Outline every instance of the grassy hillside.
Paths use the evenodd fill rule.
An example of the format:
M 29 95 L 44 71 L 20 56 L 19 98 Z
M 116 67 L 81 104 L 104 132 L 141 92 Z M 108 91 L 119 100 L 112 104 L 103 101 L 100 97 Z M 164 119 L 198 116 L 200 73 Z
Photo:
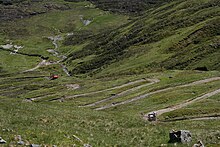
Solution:
M 67 63 L 72 69 L 73 74 L 97 72 L 103 71 L 104 73 L 109 72 L 117 67 L 118 74 L 124 73 L 137 73 L 154 70 L 173 69 L 195 69 L 201 67 L 205 67 L 209 70 L 219 70 L 219 24 L 219 18 L 220 10 L 218 1 L 214 0 L 202 1 L 175 1 L 152 10 L 147 11 L 145 15 L 140 17 L 121 27 L 89 38 L 83 38 L 83 42 L 79 42 L 79 44 L 85 44 L 82 49 L 74 52 L 68 56 Z M 73 35 L 72 38 L 67 38 L 63 45 L 77 45 Z M 75 67 L 75 61 L 79 60 L 81 60 L 79 64 Z M 94 57 L 88 60 L 87 57 Z
M 170 1 L 172 0 L 87 0 L 91 2 L 99 8 L 106 11 L 110 11 L 116 13 L 121 13 L 135 16 L 143 14 L 147 9 L 151 9 L 151 8 L 160 6 L 160 5 Z M 81 1 L 85 1 L 83 0 L 66 0 L 65 1 L 72 2 Z
M 103 30 L 107 30 L 111 28 L 119 26 L 127 21 L 128 16 L 117 15 L 102 11 L 98 9 L 91 7 L 86 7 L 91 4 L 88 2 L 68 3 L 60 0 L 36 2 L 30 3 L 31 7 L 28 7 L 27 11 L 31 11 L 33 10 L 28 10 L 33 8 L 38 10 L 35 5 L 42 8 L 45 8 L 45 5 L 55 5 L 58 7 L 66 6 L 69 8 L 64 10 L 56 9 L 51 8 L 50 11 L 46 11 L 42 14 L 37 14 L 30 17 L 25 17 L 21 19 L 15 19 L 12 21 L 1 21 L 0 32 L 0 45 L 10 44 L 10 43 L 14 45 L 23 46 L 20 52 L 28 54 L 39 54 L 46 57 L 49 57 L 49 61 L 55 61 L 59 59 L 54 57 L 51 53 L 47 52 L 48 49 L 53 49 L 54 47 L 51 40 L 47 37 L 54 36 L 60 36 L 63 38 L 76 31 L 81 31 L 85 30 L 94 35 Z M 0 51 L 2 55 L 0 65 L 4 70 L 9 72 L 14 70 L 19 71 L 23 71 L 32 67 L 36 66 L 41 60 L 40 58 L 30 58 L 26 56 L 16 55 L 10 55 L 9 57 L 10 52 Z M 85 26 L 81 20 L 91 20 L 90 24 Z M 12 14 L 10 16 L 4 15 L 10 19 Z M 20 8 L 23 9 L 23 6 L 16 6 Z M 12 62 L 8 63 L 11 59 Z M 23 5 L 20 2 L 19 5 Z
M 205 84 L 201 84 L 187 88 L 179 88 L 165 92 L 156 94 L 144 99 L 128 104 L 100 111 L 91 109 L 113 103 L 117 103 L 148 92 L 178 85 L 212 77 L 220 76 L 219 72 L 174 71 L 160 73 L 144 74 L 136 76 L 127 76 L 109 77 L 97 79 L 85 78 L 83 79 L 62 77 L 58 80 L 51 81 L 47 79 L 47 72 L 34 72 L 12 75 L 1 75 L 1 86 L 0 90 L 1 100 L 0 104 L 1 108 L 0 115 L 1 113 L 0 133 L 3 138 L 8 141 L 8 144 L 16 144 L 15 136 L 20 134 L 25 142 L 50 146 L 54 145 L 63 146 L 69 146 L 74 144 L 81 146 L 88 143 L 94 146 L 112 146 L 116 145 L 121 146 L 159 146 L 167 143 L 169 139 L 168 132 L 172 129 L 187 129 L 191 131 L 193 135 L 193 141 L 190 145 L 194 143 L 199 139 L 203 141 L 207 146 L 219 146 L 219 120 L 213 120 L 195 121 L 191 120 L 185 121 L 163 122 L 151 123 L 142 119 L 142 113 L 146 113 L 157 109 L 164 108 L 180 103 L 185 100 L 199 96 L 207 92 L 217 89 L 220 85 L 220 81 L 215 81 Z M 168 113 L 161 116 L 160 120 L 165 120 L 179 118 L 179 116 L 190 117 L 209 115 L 219 115 L 219 97 L 217 95 L 203 101 L 209 101 L 203 110 L 198 108 L 204 105 L 202 101 L 177 112 Z M 64 99 L 71 96 L 106 89 L 127 83 L 130 81 L 135 81 L 144 78 L 160 78 L 160 83 L 150 86 L 146 86 L 127 95 L 113 99 L 92 107 L 79 107 L 110 96 L 132 88 L 132 86 L 137 86 L 145 84 L 144 82 L 128 86 L 94 94 L 82 96 L 73 99 Z M 75 90 L 66 87 L 71 84 L 79 84 L 80 88 Z M 63 102 L 53 101 L 49 101 L 58 98 L 64 98 Z M 184 145 L 178 144 L 178 146 L 186 146 Z M 79 141 L 76 136 L 81 140 L 83 141 Z M 31 103 L 30 99 L 34 100 Z M 211 101 L 212 98 L 216 101 Z
M 218 0 L 175 0 L 169 1 L 131 0 L 127 1 L 111 0 L 93 0 L 89 1 L 77 0 L 23 0 L 21 1 L 14 1 L 10 4 L 0 4 L 0 11 L 4 11 L 6 15 L 0 15 L 0 132 L 0 136 L 8 142 L 0 146 L 18 146 L 18 135 L 21 135 L 24 145 L 37 144 L 43 146 L 84 146 L 88 144 L 96 147 L 111 146 L 178 146 L 183 147 L 187 144 L 168 144 L 170 130 L 189 130 L 192 134 L 192 141 L 186 146 L 191 146 L 200 139 L 208 147 L 216 147 L 220 145 L 220 98 L 219 33 L 220 9 Z M 157 112 L 157 122 L 149 122 L 146 118 L 147 114 L 153 111 Z M 60 77 L 54 80 L 49 79 L 53 73 Z

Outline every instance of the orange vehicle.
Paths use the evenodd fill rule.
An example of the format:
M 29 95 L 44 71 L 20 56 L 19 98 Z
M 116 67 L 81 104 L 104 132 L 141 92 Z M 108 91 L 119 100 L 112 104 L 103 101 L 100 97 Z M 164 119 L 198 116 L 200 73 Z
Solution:
M 59 78 L 59 76 L 57 75 L 51 75 L 50 78 L 50 80 L 54 80 Z

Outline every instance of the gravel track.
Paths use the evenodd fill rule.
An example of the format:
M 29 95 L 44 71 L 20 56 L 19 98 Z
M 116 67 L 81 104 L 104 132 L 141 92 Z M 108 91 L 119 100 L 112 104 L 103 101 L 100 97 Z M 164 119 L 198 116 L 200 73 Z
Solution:
M 114 104 L 110 104 L 103 106 L 99 108 L 94 109 L 96 110 L 102 110 L 107 109 L 113 107 L 115 107 L 121 105 L 127 104 L 138 100 L 143 99 L 151 95 L 167 91 L 172 90 L 176 88 L 181 88 L 197 85 L 210 82 L 218 80 L 220 80 L 220 77 L 212 77 L 214 78 L 210 78 L 202 80 L 197 81 L 187 84 L 177 86 L 173 87 L 171 87 L 159 90 L 152 92 L 147 93 L 143 95 L 138 96 L 128 100 Z M 212 95 L 212 93 L 208 93 L 211 95 Z
M 165 113 L 170 112 L 175 110 L 180 109 L 189 105 L 196 102 L 197 101 L 207 98 L 208 98 L 215 95 L 220 93 L 220 89 L 217 89 L 217 90 L 207 93 L 194 99 L 192 99 L 185 101 L 180 104 L 174 105 L 176 106 L 170 106 L 172 107 L 161 109 L 156 111 L 152 111 L 154 112 L 158 115 L 156 116 L 159 116 Z M 146 114 L 145 117 L 147 116 Z M 151 111 L 150 113 L 152 113 Z
M 155 79 L 145 79 L 151 83 L 144 84 L 130 89 L 129 89 L 121 92 L 115 95 L 101 100 L 93 103 L 82 106 L 80 107 L 88 107 L 95 106 L 101 103 L 106 102 L 113 99 L 118 98 L 118 97 L 126 95 L 132 92 L 142 88 L 145 87 L 146 87 L 153 84 L 157 83 L 161 80 Z
M 74 95 L 70 96 L 67 96 L 63 99 L 73 99 L 79 97 L 92 95 L 105 92 L 108 91 L 122 88 L 128 86 L 139 83 L 146 81 L 145 79 L 141 79 L 139 80 L 138 80 L 131 82 L 121 85 L 106 89 L 92 92 L 81 94 Z M 61 99 L 56 99 L 59 100 Z

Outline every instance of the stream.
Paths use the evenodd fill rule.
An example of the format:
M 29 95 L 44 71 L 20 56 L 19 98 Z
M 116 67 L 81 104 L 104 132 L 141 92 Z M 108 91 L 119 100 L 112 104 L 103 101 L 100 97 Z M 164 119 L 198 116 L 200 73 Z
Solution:
M 54 56 L 60 59 L 61 60 L 55 61 L 47 61 L 48 57 L 45 57 L 39 54 L 31 54 L 19 52 L 19 50 L 23 48 L 23 46 L 13 45 L 12 43 L 3 45 L 0 45 L 0 49 L 4 51 L 10 52 L 10 55 L 18 54 L 21 55 L 37 57 L 40 57 L 42 61 L 36 66 L 33 68 L 23 71 L 24 72 L 34 71 L 35 70 L 43 66 L 46 66 L 55 64 L 59 64 L 62 69 L 66 74 L 67 76 L 71 76 L 70 72 L 69 72 L 67 67 L 63 64 L 61 63 L 64 59 L 68 58 L 66 56 L 62 55 L 57 51 L 58 47 L 58 46 L 57 42 L 63 40 L 63 39 L 59 34 L 58 36 L 51 37 L 53 36 L 48 37 L 52 42 L 53 46 L 54 44 L 54 49 L 49 49 L 46 51 L 50 53 Z
M 59 55 L 61 54 L 56 50 L 58 49 L 58 45 L 57 42 L 63 40 L 63 38 L 59 35 L 57 36 L 53 36 L 55 37 L 51 36 L 47 38 L 51 40 L 53 45 L 54 45 L 54 49 L 48 49 L 47 51 L 52 54 L 54 54 L 52 55 L 61 59 L 55 63 L 59 64 L 62 68 L 62 70 L 67 74 L 65 75 L 71 76 L 71 75 L 68 70 L 66 66 L 60 62 L 64 61 L 63 60 L 67 58 L 67 57 L 63 55 Z

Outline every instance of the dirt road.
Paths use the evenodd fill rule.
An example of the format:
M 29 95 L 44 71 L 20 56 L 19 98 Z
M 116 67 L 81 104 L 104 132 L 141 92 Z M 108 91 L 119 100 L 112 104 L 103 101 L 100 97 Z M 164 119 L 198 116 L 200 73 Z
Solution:
M 175 110 L 180 109 L 189 105 L 193 103 L 202 99 L 204 99 L 215 95 L 220 93 L 220 89 L 213 91 L 198 97 L 194 99 L 192 99 L 185 101 L 180 104 L 173 106 L 172 106 L 168 108 L 161 109 L 156 111 L 152 111 L 154 112 L 158 115 L 156 116 L 159 116 L 165 113 L 170 112 Z M 152 113 L 151 111 L 150 113 Z M 146 115 L 145 116 L 146 118 Z
M 65 99 L 73 99 L 79 97 L 92 95 L 105 92 L 108 91 L 122 88 L 128 86 L 139 83 L 146 81 L 145 79 L 142 79 L 138 80 L 126 83 L 126 84 L 121 85 L 110 88 L 109 88 L 102 90 L 92 92 L 86 93 L 75 95 L 70 96 L 66 96 Z M 59 100 L 61 99 L 56 99 Z
M 95 106 L 99 104 L 113 99 L 118 97 L 126 95 L 132 92 L 147 86 L 154 84 L 159 82 L 161 80 L 155 79 L 145 79 L 151 83 L 148 83 L 132 88 L 121 92 L 115 95 L 108 98 L 106 98 L 96 102 L 82 106 L 80 107 L 88 107 Z
M 128 100 L 114 104 L 110 104 L 103 106 L 99 108 L 94 109 L 96 110 L 103 110 L 108 108 L 115 107 L 121 105 L 127 104 L 138 100 L 143 99 L 151 95 L 167 91 L 172 90 L 176 88 L 180 88 L 192 86 L 201 84 L 210 82 L 218 80 L 220 80 L 220 77 L 212 77 L 214 78 L 210 78 L 202 80 L 197 81 L 187 84 L 177 86 L 173 87 L 171 87 L 159 90 L 152 92 L 147 93 L 143 95 L 138 96 Z M 210 94 L 212 94 L 211 92 Z
M 209 120 L 220 120 L 220 116 L 219 115 L 215 116 L 211 115 L 213 116 L 202 116 L 190 117 L 184 118 L 186 117 L 182 118 L 176 118 L 169 120 L 171 119 L 167 120 L 158 120 L 156 121 L 163 122 L 168 122 L 183 121 L 187 121 L 191 120 L 194 121 Z M 145 120 L 148 120 L 146 119 L 148 118 L 144 117 Z
M 37 66 L 31 69 L 25 70 L 24 72 L 34 71 L 39 68 L 43 66 L 54 65 L 52 64 L 57 64 L 57 62 L 49 62 L 45 60 L 42 60 Z

